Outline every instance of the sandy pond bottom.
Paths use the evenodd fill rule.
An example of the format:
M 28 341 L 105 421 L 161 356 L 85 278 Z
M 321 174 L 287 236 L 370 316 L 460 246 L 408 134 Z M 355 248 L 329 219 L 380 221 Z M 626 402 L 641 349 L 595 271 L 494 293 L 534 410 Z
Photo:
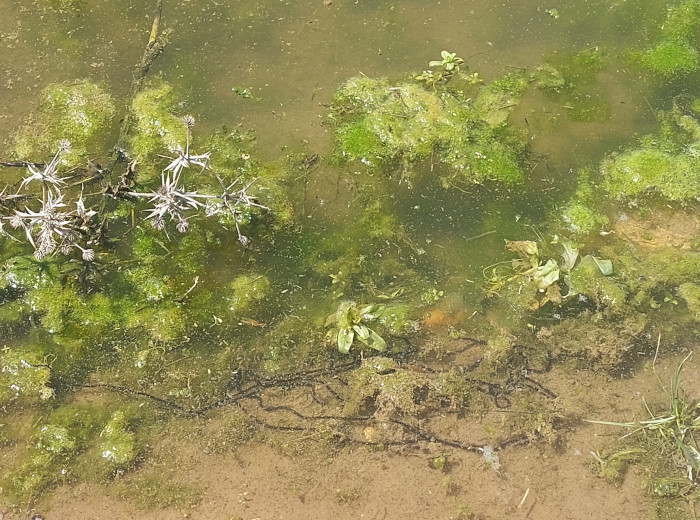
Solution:
M 353 444 L 334 449 L 303 432 L 284 433 L 285 442 L 246 443 L 234 449 L 219 449 L 226 443 L 219 432 L 226 429 L 226 409 L 211 417 L 207 425 L 163 432 L 162 444 L 151 446 L 163 472 L 171 473 L 179 483 L 200 489 L 202 499 L 188 509 L 138 510 L 132 503 L 116 498 L 109 488 L 89 485 L 62 486 L 36 509 L 47 519 L 95 520 L 120 519 L 264 519 L 455 519 L 633 519 L 656 518 L 643 470 L 632 465 L 619 488 L 597 476 L 590 452 L 612 444 L 623 432 L 619 428 L 587 423 L 582 419 L 645 420 L 644 401 L 662 404 L 665 399 L 652 370 L 640 370 L 634 378 L 618 379 L 587 372 L 558 368 L 538 379 L 559 396 L 552 404 L 561 412 L 554 440 L 536 439 L 524 444 L 505 448 L 500 454 L 500 470 L 488 465 L 480 454 L 461 451 L 430 442 L 381 449 Z M 483 423 L 509 412 L 495 409 L 478 416 L 455 420 L 443 432 L 470 443 L 488 443 Z M 678 359 L 658 359 L 655 370 L 663 382 L 671 379 Z M 697 379 L 697 364 L 691 360 L 684 368 L 684 382 L 691 386 Z M 442 469 L 434 469 L 432 461 L 439 454 L 446 454 L 447 462 Z M 26 518 L 5 514 L 5 520 Z

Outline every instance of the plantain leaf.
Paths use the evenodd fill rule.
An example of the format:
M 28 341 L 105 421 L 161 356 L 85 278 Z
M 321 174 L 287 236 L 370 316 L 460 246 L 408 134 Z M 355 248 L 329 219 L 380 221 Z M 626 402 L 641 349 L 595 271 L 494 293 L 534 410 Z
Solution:
M 348 353 L 353 343 L 355 333 L 353 329 L 349 327 L 345 328 L 340 328 L 338 334 L 338 338 L 337 340 L 339 351 L 346 354 Z
M 613 273 L 613 269 L 612 262 L 606 259 L 599 259 L 594 256 L 592 258 L 604 276 L 608 276 Z
M 358 324 L 353 326 L 354 331 L 357 333 L 359 339 L 364 342 L 365 341 L 369 338 L 370 334 L 370 329 L 364 325 L 362 324 Z
M 371 329 L 367 329 L 369 330 L 369 337 L 363 341 L 367 346 L 377 351 L 382 352 L 386 349 L 387 345 L 384 339 Z

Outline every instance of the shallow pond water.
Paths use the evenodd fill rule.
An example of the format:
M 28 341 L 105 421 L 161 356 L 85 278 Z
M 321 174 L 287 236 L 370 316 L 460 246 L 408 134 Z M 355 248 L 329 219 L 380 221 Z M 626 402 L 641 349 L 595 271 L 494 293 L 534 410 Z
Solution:
M 2 186 L 1 212 L 0 356 L 0 513 L 22 519 L 40 510 L 48 518 L 144 518 L 156 511 L 165 518 L 346 517 L 537 518 L 688 518 L 698 497 L 697 407 L 693 403 L 698 364 L 686 357 L 700 332 L 700 255 L 695 212 L 700 193 L 699 23 L 700 1 L 491 2 L 472 0 L 163 1 L 156 42 L 163 45 L 138 87 L 132 77 L 148 43 L 156 1 L 36 0 L 0 4 L 0 144 Z M 677 428 L 657 434 L 642 422 L 629 442 L 615 440 L 647 417 L 675 417 Z M 55 153 L 58 179 L 47 175 Z M 588 418 L 628 425 L 586 423 Z M 36 216 L 54 204 L 50 218 Z

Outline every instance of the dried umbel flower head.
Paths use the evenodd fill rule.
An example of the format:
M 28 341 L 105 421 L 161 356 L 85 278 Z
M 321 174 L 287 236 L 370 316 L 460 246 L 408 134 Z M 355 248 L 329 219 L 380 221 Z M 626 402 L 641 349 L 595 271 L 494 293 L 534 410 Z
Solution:
M 76 245 L 82 252 L 82 257 L 84 261 L 90 262 L 94 260 L 95 258 L 95 253 L 93 249 L 87 249 L 83 248 L 76 244 Z
M 187 219 L 181 218 L 178 222 L 176 227 L 179 232 L 183 233 L 187 232 L 189 225 L 189 223 Z
M 195 124 L 195 118 L 191 115 L 187 115 L 183 117 L 183 122 L 188 129 L 193 127 Z
M 50 186 L 57 190 L 65 184 L 65 179 L 58 176 L 57 170 L 60 160 L 61 154 L 70 148 L 70 142 L 65 139 L 60 142 L 57 152 L 49 163 L 42 168 L 38 165 L 31 163 L 25 163 L 30 175 L 24 177 L 20 185 L 20 190 L 24 189 L 28 184 L 34 180 L 38 180 L 45 186 Z

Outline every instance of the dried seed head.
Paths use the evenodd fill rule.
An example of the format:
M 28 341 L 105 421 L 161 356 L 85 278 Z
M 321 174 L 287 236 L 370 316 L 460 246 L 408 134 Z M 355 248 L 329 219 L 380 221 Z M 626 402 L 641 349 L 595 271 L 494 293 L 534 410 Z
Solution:
M 67 139 L 62 139 L 59 143 L 59 151 L 69 151 L 71 147 L 71 142 Z
M 61 245 L 59 249 L 60 253 L 66 255 L 68 255 L 71 251 L 75 244 L 69 241 L 64 241 Z
M 24 223 L 22 217 L 18 214 L 14 214 L 16 215 L 11 216 L 9 220 L 11 227 L 16 228 L 14 229 L 21 227 Z
M 183 121 L 184 123 L 187 128 L 192 128 L 195 124 L 195 118 L 191 115 L 187 115 L 183 117 Z
M 90 262 L 94 260 L 95 258 L 95 254 L 94 250 L 90 249 L 83 249 L 82 252 L 82 256 L 83 260 Z
M 189 225 L 188 221 L 185 219 L 181 219 L 177 224 L 176 228 L 180 233 L 184 233 L 187 232 Z
M 163 229 L 165 224 L 164 219 L 160 216 L 156 216 L 151 220 L 151 224 L 153 228 L 157 230 L 161 230 Z

